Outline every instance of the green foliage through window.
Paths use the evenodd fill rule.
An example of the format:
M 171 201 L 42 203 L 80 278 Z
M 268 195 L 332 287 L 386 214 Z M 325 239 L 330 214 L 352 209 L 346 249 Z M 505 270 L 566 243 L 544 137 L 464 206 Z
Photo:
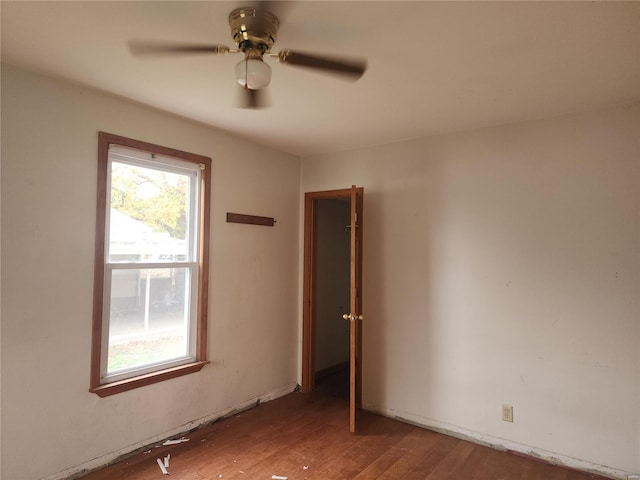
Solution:
M 113 162 L 111 185 L 111 207 L 124 214 L 148 225 L 158 232 L 167 232 L 171 237 L 185 240 L 188 214 L 188 176 L 160 171 Z

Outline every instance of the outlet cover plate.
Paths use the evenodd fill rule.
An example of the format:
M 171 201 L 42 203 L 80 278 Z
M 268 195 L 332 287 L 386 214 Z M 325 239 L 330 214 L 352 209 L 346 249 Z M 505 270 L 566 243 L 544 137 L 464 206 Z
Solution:
M 503 421 L 513 423 L 513 406 L 504 404 L 503 406 L 502 404 L 502 419 Z

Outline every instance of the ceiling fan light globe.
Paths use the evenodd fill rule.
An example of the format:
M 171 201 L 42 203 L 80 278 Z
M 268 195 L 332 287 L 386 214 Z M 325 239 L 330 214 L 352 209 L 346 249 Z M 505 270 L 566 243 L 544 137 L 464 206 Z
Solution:
M 271 68 L 261 59 L 245 59 L 238 63 L 235 68 L 237 82 L 243 87 L 247 86 L 249 89 L 256 90 L 262 89 L 269 85 L 271 78 Z

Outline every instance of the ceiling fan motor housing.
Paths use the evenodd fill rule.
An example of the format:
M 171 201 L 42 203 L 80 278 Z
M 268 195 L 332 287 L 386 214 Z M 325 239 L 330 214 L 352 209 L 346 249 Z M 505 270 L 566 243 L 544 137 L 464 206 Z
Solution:
M 261 55 L 270 51 L 277 38 L 277 32 L 280 25 L 279 19 L 275 15 L 270 12 L 252 7 L 242 7 L 232 11 L 229 16 L 229 22 L 231 29 L 231 34 L 234 41 L 240 50 L 246 53 L 252 50 L 258 50 Z

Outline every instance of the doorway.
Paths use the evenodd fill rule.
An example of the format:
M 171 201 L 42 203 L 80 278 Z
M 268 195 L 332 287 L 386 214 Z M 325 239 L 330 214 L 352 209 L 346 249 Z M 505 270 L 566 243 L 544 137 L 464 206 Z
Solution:
M 351 203 L 351 189 L 305 193 L 303 317 L 302 388 L 304 392 L 314 391 L 316 387 L 316 372 L 322 381 L 324 376 L 332 376 L 332 370 L 339 370 L 343 361 L 349 361 L 349 337 L 348 322 L 341 319 L 341 306 L 346 313 L 349 308 L 349 257 L 342 258 L 342 253 L 331 255 L 331 246 L 335 244 L 341 253 L 343 247 L 341 236 L 347 243 L 349 236 L 344 230 L 350 219 L 348 214 Z M 321 261 L 332 256 L 329 267 L 318 260 L 318 248 L 321 253 Z M 328 304 L 319 305 L 317 294 L 328 300 Z M 330 270 L 338 271 L 338 281 L 330 278 Z M 338 332 L 338 338 L 331 340 L 331 331 Z M 345 285 L 342 281 L 342 271 L 346 269 Z M 346 335 L 340 325 L 340 321 L 344 324 Z M 316 342 L 318 330 L 320 330 L 320 339 Z M 329 318 L 333 312 L 335 319 Z
M 349 321 L 350 313 L 362 310 L 361 283 L 362 257 L 362 219 L 357 216 L 362 213 L 363 188 L 353 186 L 347 189 L 305 193 L 303 301 L 302 391 L 311 392 L 316 388 L 316 376 L 322 381 L 334 382 L 342 375 L 349 373 L 350 403 L 360 405 L 361 389 L 360 379 L 361 363 L 361 320 Z M 360 357 L 360 361 L 356 363 L 356 357 Z
M 339 197 L 319 199 L 315 200 L 315 248 L 314 291 L 312 296 L 313 340 L 313 384 L 316 390 L 349 401 L 349 379 L 350 335 L 349 322 L 343 319 L 344 313 L 349 313 L 350 263 L 350 217 L 351 211 L 350 198 Z

